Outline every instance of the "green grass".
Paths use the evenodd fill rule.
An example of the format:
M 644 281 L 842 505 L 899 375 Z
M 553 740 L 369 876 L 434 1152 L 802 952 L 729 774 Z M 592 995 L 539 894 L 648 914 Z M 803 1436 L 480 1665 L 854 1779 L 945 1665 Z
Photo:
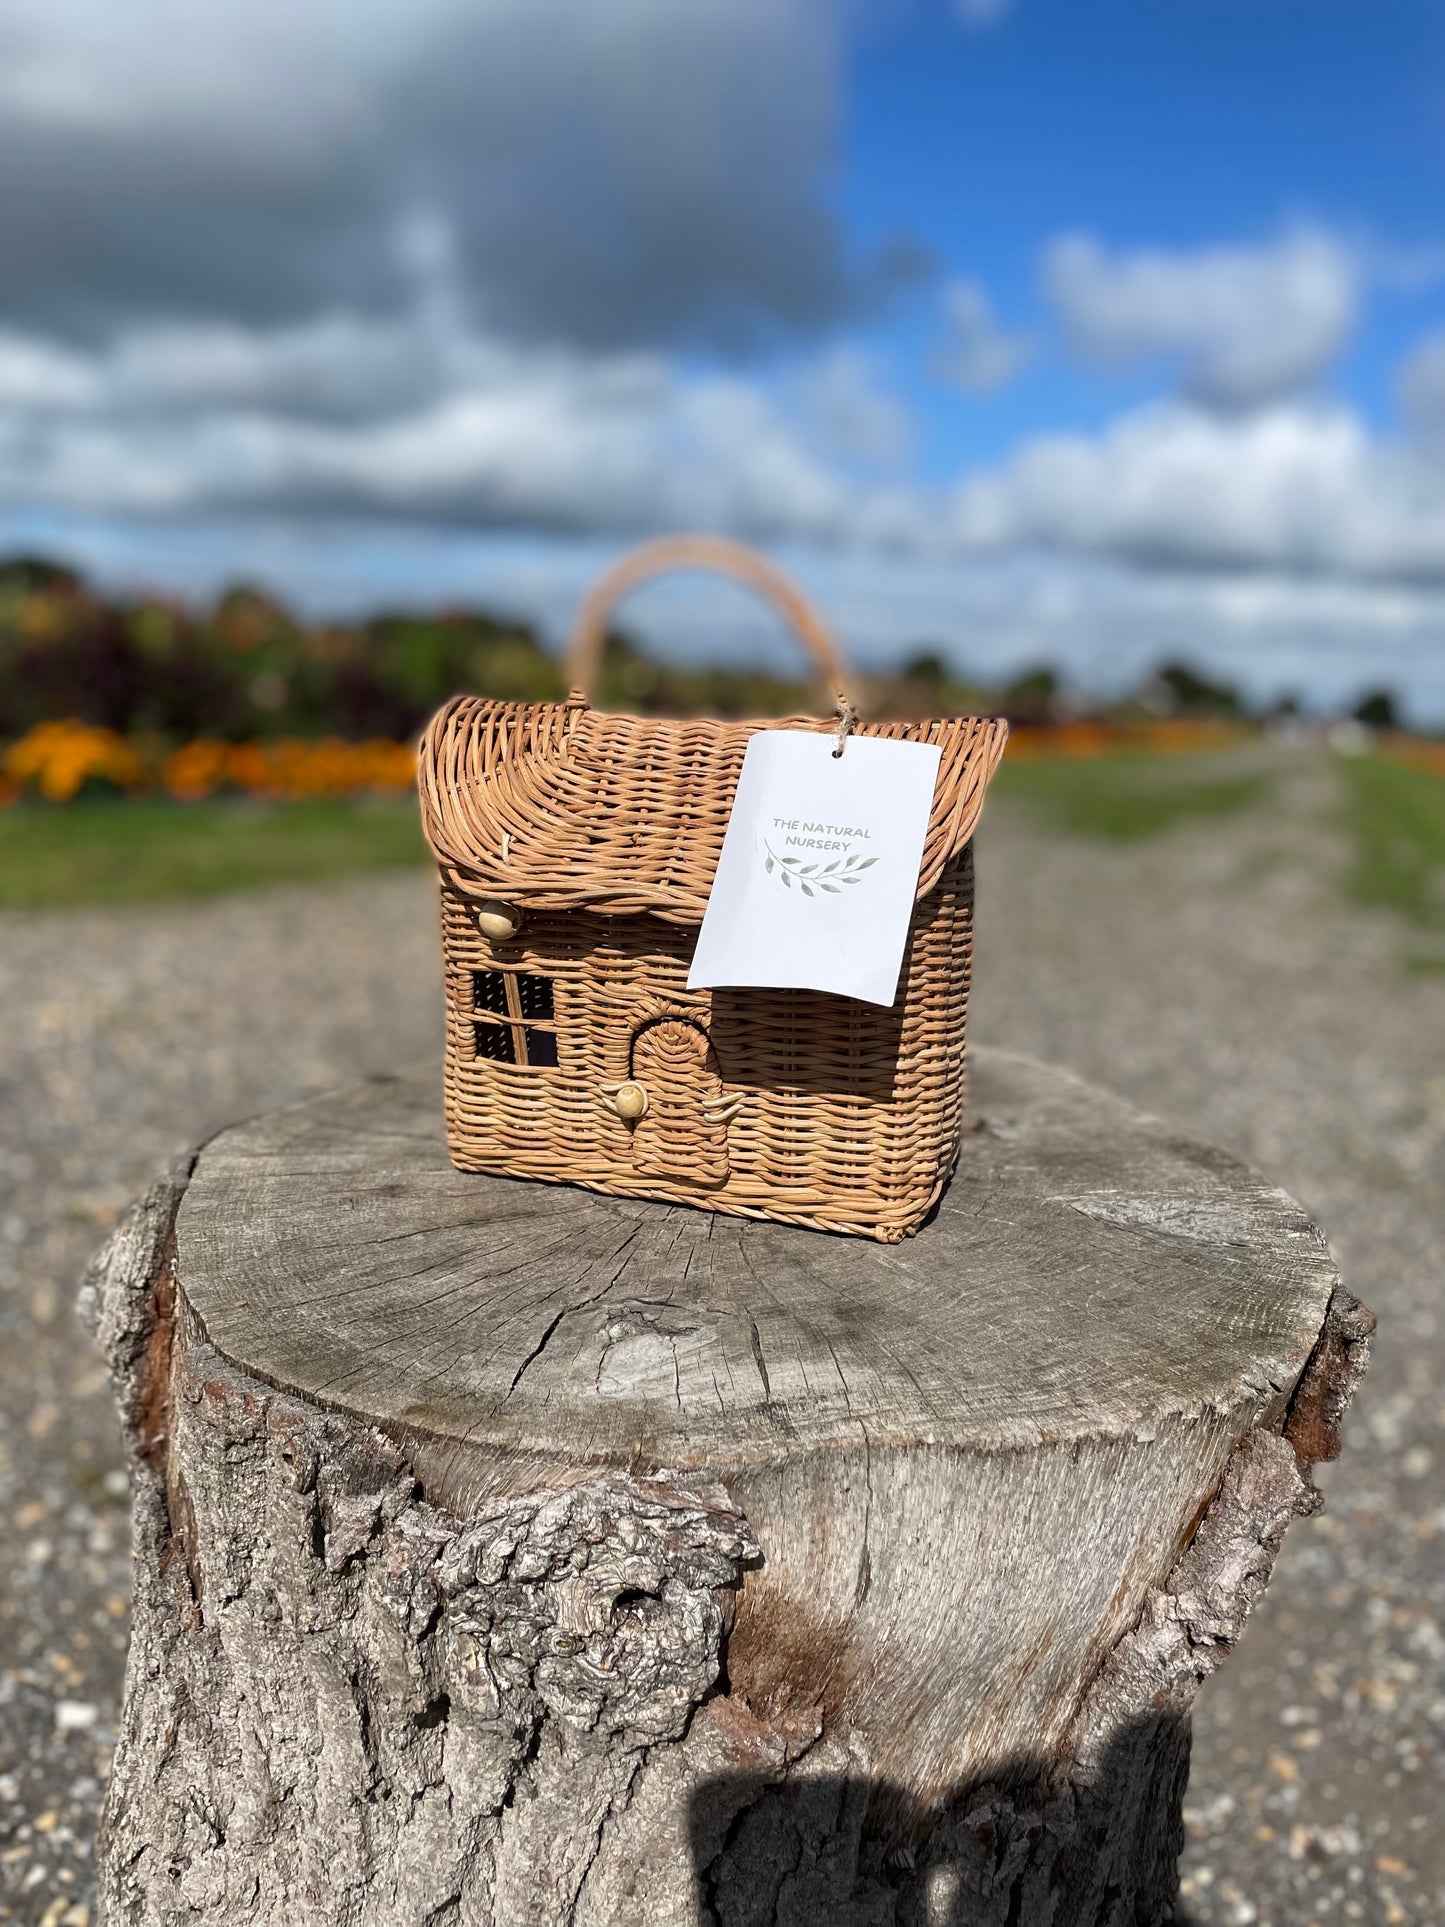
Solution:
M 1346 794 L 1345 823 L 1354 843 L 1353 860 L 1346 879 L 1350 894 L 1361 904 L 1390 909 L 1420 930 L 1445 937 L 1445 780 L 1371 756 L 1340 762 Z M 1407 958 L 1413 966 L 1425 969 L 1445 969 L 1445 945 Z
M 408 798 L 278 804 L 220 801 L 184 805 L 160 801 L 85 800 L 61 807 L 23 806 L 0 811 L 0 907 L 40 907 L 206 895 L 275 882 L 337 876 L 425 862 L 414 801 Z M 1137 841 L 1184 823 L 1228 819 L 1263 799 L 1271 782 L 1267 772 L 1229 770 L 1211 758 L 1207 775 L 1195 758 L 1113 757 L 1064 762 L 1005 763 L 996 780 L 997 798 L 1052 829 L 1117 842 Z M 1337 763 L 1346 797 L 1342 820 L 1354 846 L 1346 883 L 1355 902 L 1394 911 L 1430 939 L 1408 961 L 1423 969 L 1445 968 L 1445 781 L 1371 756 Z
M 1153 836 L 1184 822 L 1230 817 L 1262 800 L 1271 781 L 1267 773 L 1255 771 L 1202 775 L 1194 757 L 1119 756 L 1071 760 L 1003 763 L 993 786 L 999 800 L 1023 807 L 1049 827 L 1109 841 L 1130 842 Z
M 215 801 L 187 804 L 145 800 L 83 800 L 63 806 L 22 806 L 0 811 L 0 907 L 30 907 L 137 901 L 178 896 L 202 896 L 269 883 L 326 877 L 419 863 L 426 859 L 414 801 L 408 798 L 263 804 L 241 801 Z

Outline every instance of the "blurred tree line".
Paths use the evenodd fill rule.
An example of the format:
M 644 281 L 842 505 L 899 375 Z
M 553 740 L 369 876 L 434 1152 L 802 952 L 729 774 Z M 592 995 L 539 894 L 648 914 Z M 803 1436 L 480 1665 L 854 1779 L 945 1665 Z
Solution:
M 392 612 L 355 625 L 305 625 L 273 597 L 251 588 L 236 588 L 202 613 L 155 598 L 119 603 L 98 596 L 73 572 L 34 557 L 0 563 L 0 739 L 18 737 L 38 723 L 70 717 L 130 736 L 242 740 L 333 734 L 352 739 L 411 737 L 440 703 L 458 690 L 520 700 L 556 700 L 565 694 L 559 665 L 528 626 L 471 610 L 425 615 Z M 688 668 L 650 658 L 622 633 L 611 634 L 605 651 L 600 704 L 649 713 L 738 717 L 808 711 L 817 699 L 808 683 L 755 669 Z M 948 679 L 939 657 L 925 654 L 882 686 L 883 703 L 869 702 L 873 713 L 925 713 L 943 702 L 967 710 L 988 693 Z M 1028 708 L 1040 706 L 1033 684 L 1021 691 Z
M 381 616 L 360 626 L 305 626 L 274 599 L 253 589 L 235 589 L 202 614 L 156 598 L 120 604 L 96 596 L 76 574 L 41 560 L 22 558 L 0 565 L 0 737 L 18 736 L 41 721 L 74 717 L 130 736 L 152 734 L 179 741 L 201 736 L 240 740 L 279 736 L 408 737 L 446 696 L 461 688 L 524 699 L 539 699 L 559 694 L 557 669 L 525 628 L 470 612 L 429 617 Z
M 70 717 L 132 736 L 180 742 L 202 737 L 238 741 L 283 737 L 410 738 L 439 704 L 458 690 L 520 700 L 555 700 L 564 694 L 559 666 L 527 625 L 470 610 L 424 615 L 392 612 L 355 625 L 305 625 L 271 596 L 239 587 L 202 612 L 157 598 L 113 602 L 94 593 L 76 573 L 42 559 L 23 557 L 0 564 L 0 740 L 18 738 L 39 723 Z M 652 659 L 620 632 L 608 638 L 599 704 L 644 713 L 740 717 L 809 712 L 817 701 L 809 683 L 754 669 L 688 668 Z M 1015 724 L 1044 725 L 1079 715 L 1050 668 L 1035 669 L 1000 689 L 957 678 L 938 649 L 920 649 L 895 674 L 868 679 L 868 712 L 877 718 L 967 713 L 1004 713 Z M 1104 712 L 1112 719 L 1171 717 L 1231 719 L 1244 713 L 1238 693 L 1176 663 L 1158 670 L 1141 690 Z M 1382 716 L 1389 697 L 1375 695 L 1372 708 Z

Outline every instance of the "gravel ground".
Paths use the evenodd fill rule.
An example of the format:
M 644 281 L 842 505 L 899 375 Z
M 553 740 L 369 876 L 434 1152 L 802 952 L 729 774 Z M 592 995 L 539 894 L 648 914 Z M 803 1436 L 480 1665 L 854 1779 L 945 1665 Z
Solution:
M 1325 1224 L 1350 1284 L 1382 1318 L 1374 1365 L 1349 1427 L 1345 1460 L 1326 1471 L 1329 1512 L 1293 1528 L 1269 1595 L 1232 1663 L 1206 1689 L 1198 1711 L 1183 1904 L 1192 1923 L 1300 1927 L 1340 1920 L 1417 1927 L 1445 1921 L 1445 1317 L 1445 979 L 1403 969 L 1404 935 L 1389 919 L 1353 912 L 1338 888 L 1344 851 L 1327 825 L 1334 778 L 1312 753 L 1282 755 L 1271 807 L 1123 847 L 1057 837 L 1016 807 L 993 809 L 981 840 L 981 948 L 975 1034 L 1053 1059 L 1246 1156 L 1295 1192 Z M 127 1623 L 126 1491 L 107 1388 L 69 1309 L 88 1250 L 169 1150 L 236 1116 L 435 1050 L 440 1026 L 433 900 L 425 878 L 395 877 L 186 905 L 0 918 L 0 1507 L 10 1531 L 0 1534 L 0 1921 L 86 1927 L 92 1908 L 88 1851 L 114 1733 Z
M 1407 934 L 1389 917 L 1363 916 L 1346 903 L 1339 880 L 1347 852 L 1326 827 L 1337 802 L 1333 771 L 1311 754 L 1286 755 L 1268 809 L 1123 848 L 1044 838 L 1014 816 L 996 811 L 980 848 L 980 958 L 976 1034 L 1057 1061 L 1246 1158 L 1294 1193 L 1325 1227 L 1347 1283 L 1380 1317 L 1372 1365 L 1347 1426 L 1344 1458 L 1321 1471 L 1328 1511 L 1292 1528 L 1268 1594 L 1233 1659 L 1204 1690 L 1197 1710 L 1182 1907 L 1191 1922 L 1287 1927 L 1350 1921 L 1400 1927 L 1445 1924 L 1445 1034 L 1445 977 L 1406 971 Z
M 440 1049 L 441 1019 L 434 888 L 419 872 L 315 889 L 287 887 L 216 902 L 0 918 L 0 1332 L 0 1514 L 11 1528 L 0 1537 L 0 1921 L 88 1927 L 92 1904 L 90 1846 L 108 1767 L 125 1653 L 129 1586 L 127 1490 L 108 1385 L 72 1313 L 75 1284 L 92 1246 L 168 1155 L 229 1120 Z

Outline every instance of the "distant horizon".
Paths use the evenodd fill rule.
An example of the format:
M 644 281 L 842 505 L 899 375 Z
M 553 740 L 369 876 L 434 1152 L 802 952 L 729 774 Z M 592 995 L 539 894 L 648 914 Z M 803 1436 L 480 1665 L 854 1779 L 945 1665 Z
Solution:
M 959 616 L 956 576 L 896 558 L 817 555 L 797 548 L 772 552 L 821 610 L 861 672 L 886 675 L 922 653 L 937 654 L 957 679 L 1000 690 L 1039 669 L 1051 670 L 1067 693 L 1085 702 L 1126 699 L 1169 663 L 1183 664 L 1212 682 L 1235 689 L 1251 713 L 1267 713 L 1288 701 L 1320 719 L 1351 714 L 1363 698 L 1385 690 L 1405 725 L 1427 730 L 1445 727 L 1445 653 L 1428 636 L 1407 641 L 1392 652 L 1348 643 L 1328 653 L 1283 636 L 1251 649 L 1188 646 L 1190 598 L 1207 609 L 1212 582 L 1190 575 L 1159 579 L 1161 611 L 1153 632 L 1140 621 L 1106 647 L 1091 633 L 1070 644 L 1066 593 L 1058 589 L 1034 631 L 1019 620 L 1023 597 L 1006 578 L 970 583 L 973 612 Z M 0 519 L 0 566 L 25 556 L 71 569 L 99 593 L 120 600 L 156 597 L 202 612 L 230 589 L 251 588 L 272 596 L 307 623 L 361 622 L 383 614 L 434 615 L 462 609 L 529 627 L 554 654 L 560 652 L 581 593 L 628 544 L 539 539 L 340 524 L 302 530 L 286 522 L 255 524 L 243 531 L 196 522 L 149 531 L 157 561 L 146 567 L 148 544 L 38 519 L 17 531 Z M 767 607 L 736 587 L 689 574 L 652 584 L 621 605 L 617 623 L 658 659 L 693 668 L 756 669 L 806 677 L 807 657 Z M 1169 603 L 1187 616 L 1170 624 Z

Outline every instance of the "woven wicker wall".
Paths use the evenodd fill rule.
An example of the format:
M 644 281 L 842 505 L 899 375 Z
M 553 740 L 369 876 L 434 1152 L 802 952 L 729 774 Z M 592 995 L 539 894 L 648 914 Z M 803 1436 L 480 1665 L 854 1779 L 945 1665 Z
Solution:
M 442 895 L 447 1004 L 447 1115 L 451 1153 L 459 1167 L 551 1180 L 896 1240 L 917 1227 L 949 1174 L 957 1147 L 964 1085 L 964 1029 L 971 945 L 973 864 L 967 845 L 947 862 L 937 888 L 915 906 L 899 1002 L 889 1012 L 814 992 L 767 990 L 686 991 L 685 980 L 696 932 L 650 915 L 604 917 L 582 909 L 529 913 L 515 939 L 493 944 L 476 928 L 476 903 L 444 884 Z M 630 1126 L 609 1107 L 604 1090 L 631 1077 L 648 1086 L 649 1113 Z

